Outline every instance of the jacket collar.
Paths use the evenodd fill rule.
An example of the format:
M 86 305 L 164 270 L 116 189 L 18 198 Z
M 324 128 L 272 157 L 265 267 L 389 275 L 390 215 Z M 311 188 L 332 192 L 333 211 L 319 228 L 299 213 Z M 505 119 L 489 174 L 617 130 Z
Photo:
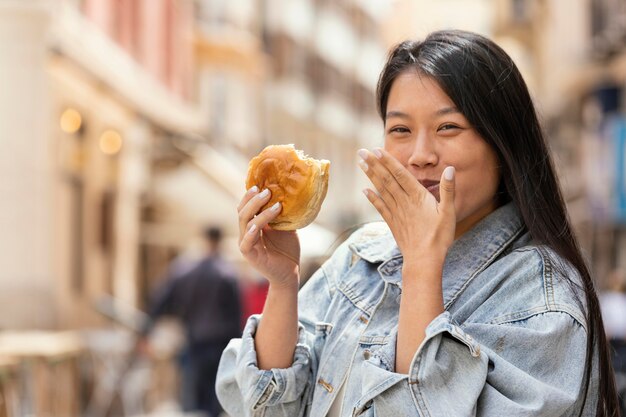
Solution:
M 470 230 L 455 241 L 448 251 L 444 265 L 443 278 L 444 303 L 448 306 L 476 275 L 482 271 L 510 246 L 513 241 L 524 231 L 524 225 L 516 207 L 512 202 L 500 207 L 483 219 Z M 380 263 L 378 268 L 383 280 L 401 285 L 401 278 L 402 256 L 390 230 L 384 222 L 367 225 L 356 242 L 350 244 L 350 249 L 361 258 L 371 263 Z

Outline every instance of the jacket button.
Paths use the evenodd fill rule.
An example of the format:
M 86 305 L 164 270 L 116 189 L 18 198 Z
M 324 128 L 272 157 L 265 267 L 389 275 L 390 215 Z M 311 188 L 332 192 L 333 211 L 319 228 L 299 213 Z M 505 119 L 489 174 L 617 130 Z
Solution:
M 371 356 L 371 352 L 369 350 L 365 350 L 363 353 L 363 357 L 365 360 L 369 360 Z
M 321 378 L 319 378 L 318 381 L 319 384 L 330 393 L 332 393 L 334 389 L 332 385 L 325 381 Z

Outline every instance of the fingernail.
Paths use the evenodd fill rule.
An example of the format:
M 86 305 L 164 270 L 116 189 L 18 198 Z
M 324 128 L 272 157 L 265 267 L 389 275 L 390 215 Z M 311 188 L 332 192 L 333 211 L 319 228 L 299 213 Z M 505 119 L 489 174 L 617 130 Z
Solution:
M 362 191 L 365 196 L 368 197 L 368 191 L 367 189 L 363 189 Z
M 380 149 L 381 148 L 375 148 L 373 151 L 374 155 L 379 159 L 382 158 L 382 153 Z
M 258 188 L 256 185 L 252 187 L 247 191 L 250 193 L 257 193 L 259 189 Z
M 367 163 L 363 160 L 359 160 L 358 163 L 358 164 L 362 169 L 363 171 L 367 171 L 369 167 Z
M 455 168 L 453 166 L 449 166 L 444 169 L 444 178 L 449 181 L 453 180 L 455 172 Z
M 368 152 L 364 149 L 359 149 L 357 152 L 358 155 L 364 160 L 366 160 L 368 156 Z
M 249 229 L 248 232 L 248 234 L 254 234 L 255 230 L 256 232 L 257 226 L 254 224 L 252 224 Z
M 280 202 L 276 202 L 271 208 L 272 211 L 277 211 L 279 210 L 281 205 Z
M 258 197 L 261 199 L 262 199 L 268 196 L 269 195 L 269 191 L 268 189 L 264 189 L 259 195 L 258 193 Z

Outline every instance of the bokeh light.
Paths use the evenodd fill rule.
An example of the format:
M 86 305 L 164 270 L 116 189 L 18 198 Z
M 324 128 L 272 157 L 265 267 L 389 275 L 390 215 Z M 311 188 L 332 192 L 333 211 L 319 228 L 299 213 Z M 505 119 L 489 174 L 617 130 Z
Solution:
M 80 113 L 76 109 L 72 108 L 68 108 L 64 110 L 60 118 L 60 126 L 62 130 L 66 133 L 72 134 L 77 132 L 81 128 L 82 124 L 82 117 Z
M 121 136 L 117 131 L 113 130 L 107 130 L 100 135 L 99 144 L 100 150 L 104 153 L 108 155 L 114 155 L 118 153 L 122 148 L 123 140 Z

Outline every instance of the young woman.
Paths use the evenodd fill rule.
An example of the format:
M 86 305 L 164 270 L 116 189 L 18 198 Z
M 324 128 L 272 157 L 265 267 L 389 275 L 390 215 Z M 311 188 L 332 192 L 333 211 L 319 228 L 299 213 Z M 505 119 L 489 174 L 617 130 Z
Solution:
M 458 31 L 434 32 L 421 42 L 403 42 L 392 51 L 378 82 L 377 103 L 384 125 L 384 149 L 359 150 L 360 165 L 374 186 L 364 192 L 385 222 L 367 225 L 352 235 L 298 293 L 299 247 L 296 233 L 272 231 L 267 224 L 278 212 L 260 210 L 270 196 L 254 188 L 245 194 L 239 207 L 241 253 L 271 283 L 263 315 L 251 317 L 241 339 L 233 340 L 222 356 L 218 379 L 218 395 L 228 413 L 235 416 L 530 416 L 617 416 L 617 399 L 601 317 L 593 284 L 571 229 L 548 150 L 528 90 L 516 66 L 503 50 L 481 35 Z

